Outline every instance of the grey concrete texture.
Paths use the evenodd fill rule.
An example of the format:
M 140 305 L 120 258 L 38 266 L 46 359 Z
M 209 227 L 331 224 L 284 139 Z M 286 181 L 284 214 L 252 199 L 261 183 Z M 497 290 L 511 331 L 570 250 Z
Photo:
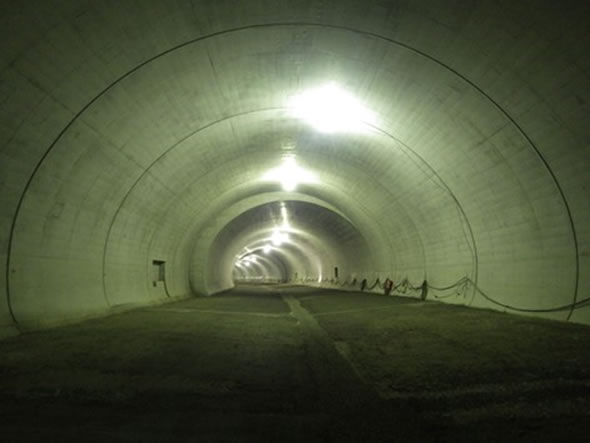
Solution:
M 8 441 L 203 441 L 218 442 L 291 441 L 295 442 L 372 441 L 444 442 L 501 441 L 535 442 L 586 441 L 590 426 L 587 416 L 590 403 L 590 354 L 587 349 L 590 327 L 416 300 L 297 287 L 248 287 L 211 297 L 201 297 L 11 338 L 0 342 L 0 404 L 2 439 Z
M 204 296 L 230 287 L 231 268 L 210 266 L 225 227 L 250 209 L 287 200 L 313 203 L 345 217 L 371 251 L 366 257 L 356 247 L 326 248 L 322 269 L 343 268 L 342 279 L 389 277 L 398 282 L 407 278 L 416 286 L 426 278 L 433 287 L 446 287 L 466 276 L 472 283 L 469 296 L 444 298 L 450 302 L 590 323 L 590 309 L 582 301 L 590 297 L 590 198 L 590 147 L 588 5 L 584 2 L 494 2 L 333 0 L 275 1 L 104 1 L 4 0 L 0 16 L 0 266 L 0 334 L 106 314 L 116 309 L 162 302 L 196 292 Z M 321 134 L 288 112 L 288 97 L 333 81 L 378 115 L 370 134 Z M 286 152 L 296 155 L 298 163 L 321 178 L 290 193 L 259 178 L 280 163 Z M 310 238 L 346 243 L 347 234 L 332 226 L 308 226 Z M 234 242 L 222 241 L 227 250 L 238 250 L 257 237 L 245 224 Z M 309 274 L 305 253 L 292 252 L 290 265 L 279 264 L 300 275 Z M 153 259 L 166 262 L 166 284 L 153 284 Z

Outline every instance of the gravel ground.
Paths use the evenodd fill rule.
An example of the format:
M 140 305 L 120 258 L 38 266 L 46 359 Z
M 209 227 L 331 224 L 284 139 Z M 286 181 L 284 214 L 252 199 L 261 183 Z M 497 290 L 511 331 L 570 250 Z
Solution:
M 344 441 L 587 441 L 590 430 L 590 328 L 582 326 L 403 298 L 285 286 L 248 286 L 209 298 L 196 298 L 151 308 L 141 309 L 65 327 L 25 334 L 0 342 L 0 441 L 7 441 L 271 441 L 339 442 Z

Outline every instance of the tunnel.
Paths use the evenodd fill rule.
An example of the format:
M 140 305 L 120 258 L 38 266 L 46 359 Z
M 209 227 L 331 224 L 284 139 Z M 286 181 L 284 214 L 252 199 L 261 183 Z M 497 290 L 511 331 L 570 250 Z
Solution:
M 449 324 L 471 314 L 498 316 L 508 322 L 548 325 L 587 344 L 590 315 L 590 74 L 588 4 L 574 1 L 310 0 L 195 0 L 173 1 L 5 0 L 2 5 L 0 70 L 1 147 L 0 155 L 1 219 L 0 345 L 58 333 L 95 322 L 116 321 L 146 312 L 179 315 L 187 302 L 202 303 L 214 315 L 237 293 L 247 301 L 230 312 L 281 303 L 324 351 L 354 362 L 354 348 L 335 338 L 305 294 L 323 294 L 352 302 L 335 313 L 369 307 L 367 321 L 375 327 L 382 313 L 373 302 L 445 308 Z M 571 359 L 571 377 L 587 381 L 588 350 L 579 349 Z M 532 326 L 521 333 L 549 348 L 559 341 Z M 132 326 L 118 326 L 104 337 L 134 335 Z M 274 323 L 275 312 L 256 318 Z M 4 368 L 6 384 L 16 369 Z M 356 369 L 364 384 L 371 377 Z M 583 402 L 590 402 L 586 384 Z M 222 317 L 214 324 L 227 328 Z

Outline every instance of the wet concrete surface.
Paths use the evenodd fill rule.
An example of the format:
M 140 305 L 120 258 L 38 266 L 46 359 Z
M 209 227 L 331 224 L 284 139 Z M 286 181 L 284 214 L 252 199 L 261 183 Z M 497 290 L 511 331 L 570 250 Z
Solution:
M 404 298 L 286 286 L 247 286 L 213 297 L 192 299 L 120 314 L 65 327 L 21 335 L 0 342 L 0 441 L 189 441 L 204 442 L 281 441 L 329 442 L 354 441 L 587 441 L 590 434 L 590 327 L 574 325 Z

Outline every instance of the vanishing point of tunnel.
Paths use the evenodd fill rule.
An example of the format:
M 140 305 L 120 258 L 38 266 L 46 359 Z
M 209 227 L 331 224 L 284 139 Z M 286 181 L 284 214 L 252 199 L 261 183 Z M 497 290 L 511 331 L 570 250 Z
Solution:
M 2 0 L 0 14 L 0 441 L 401 441 L 588 441 L 590 429 L 590 5 L 586 1 L 510 0 Z

